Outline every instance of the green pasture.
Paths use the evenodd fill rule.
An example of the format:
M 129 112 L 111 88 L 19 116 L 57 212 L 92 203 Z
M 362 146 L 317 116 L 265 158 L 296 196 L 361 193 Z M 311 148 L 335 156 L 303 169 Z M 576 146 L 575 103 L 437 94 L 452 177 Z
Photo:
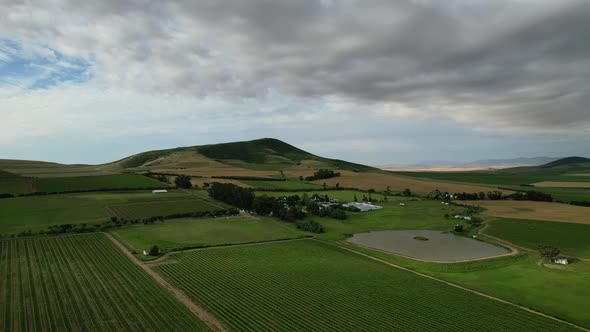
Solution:
M 214 211 L 224 209 L 220 206 L 211 204 L 199 199 L 172 200 L 168 199 L 165 200 L 118 204 L 105 206 L 107 210 L 120 218 L 133 219 L 142 219 L 157 216 L 166 216 L 175 214 L 210 211 Z
M 118 174 L 114 175 L 92 176 L 56 178 L 40 178 L 33 181 L 37 192 L 57 192 L 80 191 L 105 190 L 112 189 L 154 188 L 167 188 L 166 184 L 144 176 L 135 174 Z
M 297 181 L 273 181 L 251 180 L 241 180 L 239 181 L 250 186 L 256 189 L 269 190 L 314 190 L 319 190 L 322 188 L 320 185 L 303 182 Z
M 181 248 L 257 242 L 284 239 L 297 238 L 309 235 L 309 233 L 298 231 L 294 225 L 271 218 L 262 218 L 256 219 L 232 216 L 226 217 L 195 219 L 189 218 L 169 221 L 147 225 L 139 225 L 115 230 L 111 232 L 132 250 L 140 251 L 156 245 L 164 252 Z
M 590 182 L 590 177 L 586 176 L 580 176 L 570 175 L 561 171 L 553 169 L 548 169 L 544 170 L 540 170 L 516 172 L 502 171 L 480 171 L 458 172 L 393 172 L 397 174 L 419 178 L 423 178 L 446 181 L 485 184 L 504 186 L 519 186 L 523 184 L 530 184 L 538 182 L 547 181 L 574 182 Z

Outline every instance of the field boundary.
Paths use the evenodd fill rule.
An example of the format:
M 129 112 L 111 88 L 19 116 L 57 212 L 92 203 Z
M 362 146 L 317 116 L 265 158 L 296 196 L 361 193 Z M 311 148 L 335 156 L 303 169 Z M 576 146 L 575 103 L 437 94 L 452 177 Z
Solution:
M 450 282 L 433 276 L 410 269 L 372 256 L 337 244 L 322 240 L 317 240 L 319 241 L 336 247 L 370 259 L 395 268 L 412 273 L 419 276 L 443 283 L 452 287 L 459 289 L 500 302 L 511 305 L 518 308 L 543 317 L 574 327 L 583 331 L 590 332 L 590 329 L 578 325 L 561 319 L 511 302 L 462 286 Z
M 228 331 L 224 324 L 219 320 L 203 308 L 191 300 L 184 292 L 173 286 L 163 277 L 146 265 L 141 263 L 132 253 L 128 251 L 124 245 L 116 240 L 110 233 L 103 233 L 135 264 L 141 268 L 165 289 L 174 295 L 175 298 L 192 312 L 210 328 L 214 331 Z

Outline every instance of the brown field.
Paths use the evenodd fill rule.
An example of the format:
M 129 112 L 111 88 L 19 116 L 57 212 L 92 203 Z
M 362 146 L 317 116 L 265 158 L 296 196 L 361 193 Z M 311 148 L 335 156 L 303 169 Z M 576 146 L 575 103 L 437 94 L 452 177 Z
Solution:
M 558 188 L 590 188 L 590 182 L 562 182 L 548 181 L 544 181 L 536 183 L 532 184 L 536 187 Z
M 430 180 L 418 179 L 395 174 L 381 173 L 358 173 L 347 171 L 340 171 L 342 175 L 339 177 L 323 180 L 314 181 L 313 183 L 320 184 L 325 183 L 330 186 L 335 186 L 337 182 L 342 187 L 358 188 L 363 190 L 374 189 L 378 191 L 383 191 L 389 186 L 392 191 L 402 191 L 407 187 L 413 192 L 423 194 L 427 194 L 437 189 L 441 191 L 447 191 L 452 193 L 461 192 L 486 192 L 499 189 L 489 186 L 462 184 Z M 498 190 L 504 192 L 508 193 L 511 191 L 503 190 Z
M 585 224 L 590 224 L 590 207 L 583 207 L 564 204 L 544 202 L 522 201 L 501 200 L 501 201 L 487 201 L 457 201 L 466 204 L 480 206 L 487 209 L 483 214 L 488 216 L 520 219 L 539 220 L 565 222 Z

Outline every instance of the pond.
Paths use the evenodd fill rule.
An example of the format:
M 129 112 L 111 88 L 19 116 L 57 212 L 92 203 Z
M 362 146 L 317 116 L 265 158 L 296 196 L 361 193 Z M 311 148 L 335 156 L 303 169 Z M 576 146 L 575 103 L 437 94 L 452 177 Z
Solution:
M 504 248 L 480 241 L 450 233 L 444 233 L 440 231 L 424 230 L 400 230 L 396 231 L 390 230 L 388 231 L 378 231 L 366 233 L 358 233 L 347 239 L 348 242 L 401 255 L 423 260 L 437 262 L 446 262 L 478 259 L 505 254 L 511 252 Z

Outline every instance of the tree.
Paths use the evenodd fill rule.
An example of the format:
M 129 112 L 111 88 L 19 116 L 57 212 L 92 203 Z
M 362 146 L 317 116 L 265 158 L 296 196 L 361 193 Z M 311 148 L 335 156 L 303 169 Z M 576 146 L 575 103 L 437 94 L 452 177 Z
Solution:
M 299 176 L 299 181 L 303 181 L 304 180 L 303 176 Z
M 159 255 L 160 251 L 158 246 L 155 245 L 153 246 L 149 249 L 148 254 L 150 256 L 155 256 Z
M 325 191 L 327 189 L 327 185 L 325 181 L 322 186 Z
M 463 230 L 463 225 L 459 224 L 455 225 L 455 226 L 453 230 L 456 232 L 462 232 Z
M 402 192 L 403 196 L 409 197 L 412 196 L 412 193 L 410 189 L 409 188 L 405 188 L 407 189 L 404 189 L 403 194 Z
M 192 188 L 191 177 L 187 175 L 181 175 L 177 176 L 174 182 L 178 188 L 188 189 Z
M 354 202 L 358 202 L 358 199 L 355 193 L 354 195 L 354 199 L 353 197 Z
M 338 189 L 340 186 L 339 182 L 335 184 L 335 187 Z
M 561 251 L 557 248 L 552 246 L 546 245 L 539 247 L 540 255 L 544 258 L 552 260 L 558 256 L 559 256 L 560 252 Z

